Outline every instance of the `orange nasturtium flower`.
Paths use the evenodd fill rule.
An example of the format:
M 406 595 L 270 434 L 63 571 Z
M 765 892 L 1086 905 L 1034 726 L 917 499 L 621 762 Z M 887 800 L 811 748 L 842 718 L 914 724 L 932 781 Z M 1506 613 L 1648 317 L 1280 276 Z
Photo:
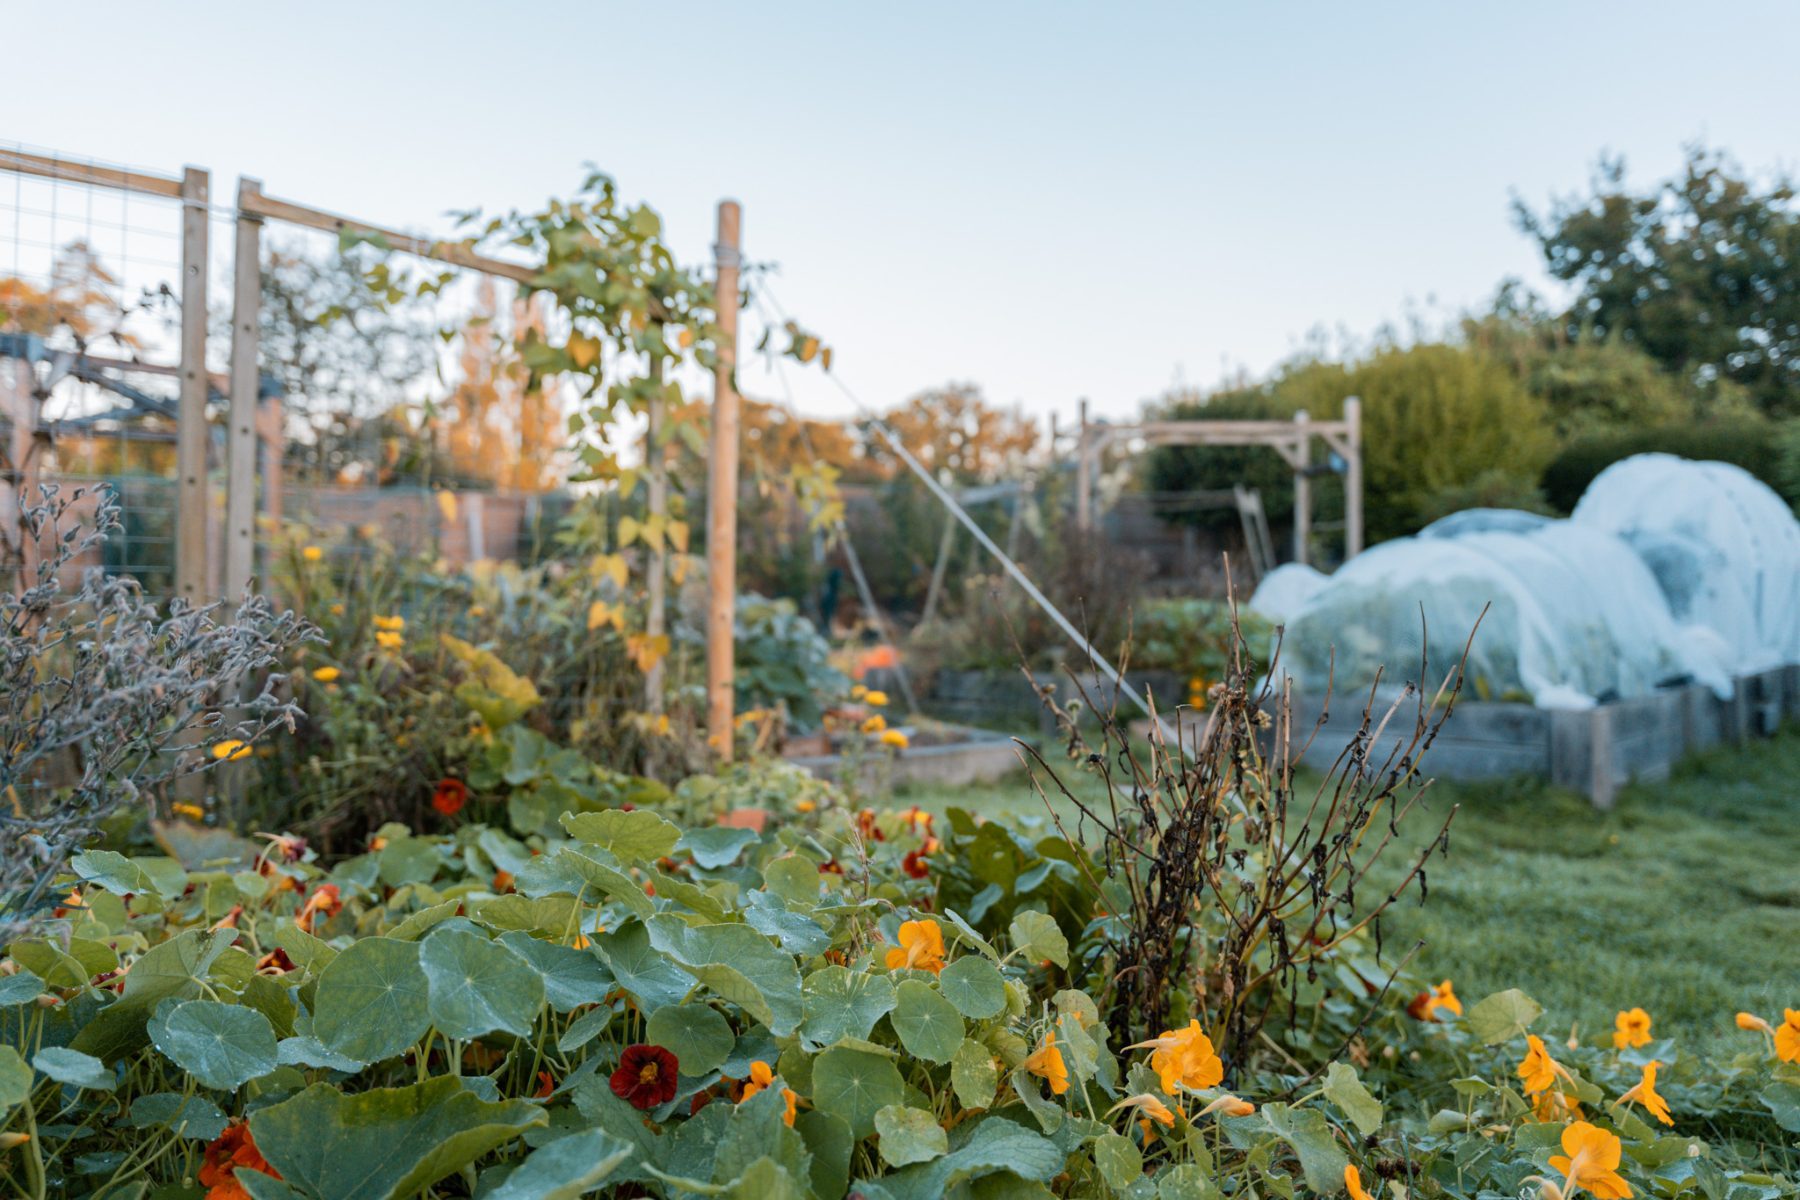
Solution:
M 1617 1136 L 1586 1121 L 1575 1121 L 1563 1130 L 1560 1143 L 1565 1154 L 1551 1157 L 1549 1166 L 1565 1175 L 1564 1197 L 1571 1197 L 1575 1190 L 1585 1188 L 1598 1200 L 1628 1200 L 1633 1194 L 1629 1184 L 1616 1172 L 1621 1160 L 1622 1144 Z
M 333 665 L 314 668 L 311 672 L 311 676 L 316 682 L 328 684 L 337 680 L 341 674 L 341 670 Z
M 1109 1109 L 1106 1115 L 1110 1116 L 1122 1109 L 1135 1109 L 1146 1117 L 1156 1121 L 1167 1127 L 1172 1127 L 1175 1122 L 1175 1113 L 1157 1097 L 1149 1092 L 1126 1097 Z
M 1800 1010 L 1792 1009 L 1784 1009 L 1784 1021 L 1774 1032 L 1774 1044 L 1778 1057 L 1785 1062 L 1800 1062 Z
M 864 703 L 874 707 L 884 707 L 889 704 L 889 698 L 885 692 L 877 690 L 866 690 L 861 697 Z
M 1046 1079 L 1053 1094 L 1062 1095 L 1069 1089 L 1067 1066 L 1055 1042 L 1054 1033 L 1047 1031 L 1044 1040 L 1037 1050 L 1025 1059 L 1023 1065 L 1028 1072 Z
M 1459 1016 L 1463 1015 L 1463 1007 L 1453 990 L 1452 981 L 1446 979 L 1440 984 L 1416 996 L 1408 1005 L 1408 1012 L 1416 1019 L 1427 1021 L 1436 1021 L 1436 1011 L 1441 1008 Z
M 302 558 L 308 562 L 316 562 L 321 561 L 324 556 L 322 548 L 316 545 L 308 545 L 302 549 L 301 554 Z
M 211 749 L 211 755 L 215 760 L 228 761 L 234 761 L 249 756 L 252 752 L 251 747 L 243 741 L 238 739 L 226 739 L 215 744 Z
M 1535 1035 L 1528 1035 L 1528 1052 L 1517 1068 L 1517 1074 L 1521 1079 L 1528 1095 L 1543 1092 L 1551 1089 L 1557 1075 L 1567 1075 L 1566 1071 L 1551 1058 L 1541 1038 Z
M 1646 1045 L 1652 1040 L 1650 1033 L 1652 1018 L 1642 1007 L 1636 1007 L 1630 1010 L 1619 1012 L 1616 1017 L 1616 1028 L 1613 1034 L 1614 1049 L 1637 1048 Z
M 749 1081 L 745 1083 L 739 1102 L 747 1101 L 760 1092 L 772 1086 L 774 1079 L 774 1074 L 768 1063 L 758 1060 L 752 1062 Z M 792 1127 L 796 1118 L 798 1094 L 784 1085 L 782 1089 L 786 1106 L 784 1116 L 785 1123 Z
M 1253 1114 L 1256 1109 L 1255 1104 L 1230 1094 L 1223 1094 L 1213 1100 L 1200 1110 L 1199 1115 L 1204 1116 L 1219 1112 L 1232 1117 L 1241 1117 Z
M 1620 1098 L 1619 1104 L 1639 1103 L 1653 1116 L 1663 1124 L 1673 1126 L 1673 1122 L 1667 1102 L 1656 1090 L 1656 1075 L 1659 1064 L 1654 1060 L 1645 1065 L 1640 1082 L 1625 1092 Z
M 306 932 L 313 933 L 321 918 L 327 919 L 338 914 L 343 908 L 339 887 L 334 884 L 321 884 L 308 898 L 295 919 L 297 927 Z
M 1735 1022 L 1738 1028 L 1747 1031 L 1755 1031 L 1772 1034 L 1774 1032 L 1773 1028 L 1767 1021 L 1756 1015 L 1748 1012 L 1740 1012 L 1735 1015 Z
M 873 714 L 863 721 L 860 727 L 862 734 L 875 734 L 883 732 L 888 727 L 885 717 L 880 714 Z
M 879 740 L 882 745 L 901 750 L 907 749 L 910 743 L 908 736 L 903 731 L 892 729 L 887 729 L 880 734 Z
M 223 1132 L 206 1147 L 197 1182 L 209 1189 L 204 1200 L 250 1200 L 250 1193 L 237 1179 L 235 1173 L 239 1168 L 265 1173 L 277 1179 L 282 1178 L 259 1152 L 248 1125 L 241 1120 L 230 1123 Z
M 1346 1165 L 1344 1174 L 1345 1186 L 1350 1200 L 1371 1200 L 1371 1195 L 1362 1185 L 1359 1169 L 1354 1165 Z
M 1199 1089 L 1216 1086 L 1223 1079 L 1223 1066 L 1208 1036 L 1203 1032 L 1197 1020 L 1191 1020 L 1188 1027 L 1178 1030 L 1166 1030 L 1158 1037 L 1126 1048 L 1131 1049 L 1154 1047 L 1149 1065 L 1158 1075 L 1165 1093 L 1176 1095 L 1177 1086 Z
M 889 969 L 912 968 L 938 973 L 945 966 L 944 945 L 940 927 L 934 919 L 925 918 L 902 923 L 898 932 L 898 948 L 890 949 L 886 955 L 886 965 Z

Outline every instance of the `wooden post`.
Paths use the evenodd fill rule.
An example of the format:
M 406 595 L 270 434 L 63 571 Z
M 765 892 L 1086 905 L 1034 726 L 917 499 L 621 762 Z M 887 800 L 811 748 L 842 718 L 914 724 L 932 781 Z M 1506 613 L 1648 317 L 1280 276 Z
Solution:
M 1089 435 L 1088 402 L 1084 397 L 1079 403 L 1079 421 L 1077 435 L 1077 494 L 1076 499 L 1077 527 L 1083 534 L 1091 532 L 1092 525 L 1091 468 L 1088 450 Z
M 177 441 L 177 522 L 175 544 L 176 595 L 194 606 L 205 604 L 208 549 L 208 505 L 206 404 L 208 383 L 206 369 L 209 173 L 201 168 L 187 167 L 182 180 L 182 247 L 180 364 Z
M 1345 560 L 1360 554 L 1364 547 L 1364 512 L 1363 455 L 1361 425 L 1360 398 L 1351 395 L 1344 402 L 1344 420 L 1347 427 L 1348 453 L 1345 474 Z
M 935 562 L 920 620 L 920 625 L 929 625 L 934 617 L 944 585 L 948 562 L 953 547 L 957 523 L 953 515 L 946 513 L 946 523 Z
M 244 589 L 256 590 L 255 571 L 256 462 L 259 391 L 260 232 L 263 221 L 247 212 L 246 198 L 255 196 L 261 184 L 253 178 L 240 178 L 236 227 L 231 350 L 229 377 L 228 463 L 227 467 L 225 571 L 222 591 L 227 598 L 237 597 Z
M 652 351 L 649 374 L 657 387 L 648 407 L 645 441 L 645 462 L 649 514 L 654 524 L 666 525 L 668 487 L 662 442 L 664 407 L 661 391 L 664 361 L 659 352 Z M 666 634 L 667 531 L 664 527 L 649 545 L 646 633 L 653 640 Z M 645 676 L 646 712 L 659 715 L 665 709 L 664 692 L 665 667 L 659 657 Z
M 727 763 L 733 756 L 734 682 L 735 554 L 739 448 L 739 415 L 734 376 L 738 309 L 741 210 L 736 201 L 727 200 L 719 203 L 715 249 L 717 322 L 722 334 L 714 377 L 714 397 L 708 493 L 708 546 L 709 598 L 707 642 L 708 738 L 717 753 Z
M 1294 414 L 1294 423 L 1296 431 L 1294 473 L 1294 562 L 1301 564 L 1307 564 L 1311 527 L 1310 446 L 1309 415 L 1304 409 Z

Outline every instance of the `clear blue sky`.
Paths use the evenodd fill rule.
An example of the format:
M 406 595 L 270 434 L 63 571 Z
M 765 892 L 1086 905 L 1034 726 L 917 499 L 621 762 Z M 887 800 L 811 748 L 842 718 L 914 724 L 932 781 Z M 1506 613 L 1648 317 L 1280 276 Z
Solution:
M 662 211 L 678 249 L 692 263 L 707 258 L 715 201 L 729 195 L 744 203 L 746 254 L 780 262 L 780 301 L 837 346 L 842 377 L 878 405 L 947 379 L 974 380 L 997 402 L 1071 414 L 1078 395 L 1121 416 L 1177 378 L 1208 385 L 1226 370 L 1266 371 L 1320 325 L 1362 336 L 1413 307 L 1476 305 L 1508 274 L 1542 283 L 1532 248 L 1510 227 L 1509 192 L 1537 203 L 1582 185 L 1599 150 L 1623 151 L 1640 181 L 1674 170 L 1684 142 L 1703 137 L 1756 169 L 1800 163 L 1800 9 L 1790 3 L 1476 4 L 817 4 L 340 3 L 214 5 L 138 3 L 6 4 L 0 139 L 165 169 L 206 165 L 226 197 L 238 172 L 259 176 L 270 193 L 412 229 L 452 208 L 526 206 L 571 189 L 589 159 Z M 826 382 L 797 380 L 801 406 L 821 414 L 846 411 Z

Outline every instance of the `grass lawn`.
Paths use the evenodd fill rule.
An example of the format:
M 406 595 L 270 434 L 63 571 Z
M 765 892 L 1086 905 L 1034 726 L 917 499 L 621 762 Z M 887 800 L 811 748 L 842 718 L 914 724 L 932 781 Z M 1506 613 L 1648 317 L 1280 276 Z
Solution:
M 1425 940 L 1414 965 L 1427 976 L 1452 978 L 1466 1002 L 1507 987 L 1519 986 L 1547 1006 L 1545 1029 L 1563 1033 L 1578 1020 L 1585 1035 L 1611 1025 L 1614 1012 L 1640 1004 L 1652 1013 L 1657 1035 L 1678 1035 L 1690 1049 L 1723 1048 L 1740 1042 L 1732 1014 L 1745 1008 L 1779 1021 L 1782 1006 L 1800 1007 L 1800 730 L 1771 741 L 1713 751 L 1678 768 L 1672 780 L 1627 788 L 1611 812 L 1597 813 L 1583 797 L 1533 781 L 1433 785 L 1428 802 L 1434 815 L 1458 804 L 1449 860 L 1432 864 L 1427 904 L 1409 892 L 1385 927 L 1389 947 Z M 903 792 L 903 801 L 938 810 L 953 804 L 991 815 L 1043 815 L 1044 808 L 1022 779 L 987 787 Z M 1436 829 L 1429 816 L 1412 821 L 1414 840 L 1422 843 Z M 1397 879 L 1405 864 L 1397 855 L 1378 869 Z

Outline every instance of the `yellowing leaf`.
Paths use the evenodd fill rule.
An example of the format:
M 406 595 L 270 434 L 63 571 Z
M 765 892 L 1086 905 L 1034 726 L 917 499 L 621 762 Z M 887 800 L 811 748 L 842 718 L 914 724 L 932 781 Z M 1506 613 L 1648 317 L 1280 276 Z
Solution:
M 457 498 L 454 492 L 445 489 L 441 489 L 435 492 L 435 499 L 444 523 L 453 523 L 457 520 L 458 508 Z
M 586 371 L 598 360 L 601 348 L 600 344 L 597 340 L 578 333 L 572 333 L 567 342 L 567 353 L 577 369 Z
M 647 674 L 666 656 L 670 648 L 670 638 L 666 635 L 633 634 L 628 636 L 626 640 L 627 651 L 639 671 Z
M 590 605 L 587 616 L 587 629 L 591 632 L 605 625 L 609 625 L 616 630 L 623 631 L 624 625 L 624 611 L 622 606 L 610 604 L 604 601 L 596 600 Z
M 618 538 L 621 546 L 628 546 L 638 539 L 640 528 L 640 524 L 637 519 L 629 516 L 620 517 L 618 528 Z
M 670 543 L 678 553 L 686 554 L 689 546 L 689 527 L 686 522 L 678 521 L 670 521 L 667 525 L 666 532 Z

